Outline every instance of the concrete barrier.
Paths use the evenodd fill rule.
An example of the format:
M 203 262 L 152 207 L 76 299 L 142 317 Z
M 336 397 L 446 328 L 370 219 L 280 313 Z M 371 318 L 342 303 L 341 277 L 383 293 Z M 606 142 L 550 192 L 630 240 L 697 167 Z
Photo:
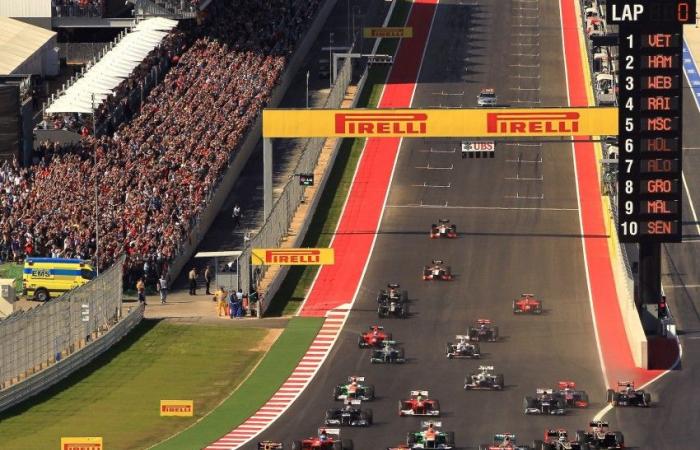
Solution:
M 261 138 L 262 120 L 263 115 L 259 114 L 240 148 L 234 152 L 230 165 L 211 197 L 206 208 L 201 214 L 197 223 L 190 234 L 188 241 L 183 246 L 179 255 L 170 262 L 170 279 L 174 282 L 185 265 L 190 259 L 221 209 L 240 174 Z M 283 98 L 319 34 L 328 17 L 335 6 L 337 0 L 326 0 L 320 8 L 318 13 L 289 62 L 277 85 L 272 92 L 271 99 L 267 106 L 271 108 L 277 107 Z

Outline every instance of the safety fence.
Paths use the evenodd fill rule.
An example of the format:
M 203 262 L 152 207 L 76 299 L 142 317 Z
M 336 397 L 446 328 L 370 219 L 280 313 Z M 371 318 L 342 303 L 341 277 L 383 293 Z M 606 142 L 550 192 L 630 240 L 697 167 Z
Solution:
M 67 293 L 56 299 L 51 300 L 29 310 L 14 313 L 0 322 L 0 399 L 4 391 L 42 371 L 67 359 L 73 354 L 97 340 L 118 324 L 122 318 L 123 267 L 125 258 L 121 257 L 112 267 L 90 282 Z
M 243 276 L 241 282 L 243 292 L 248 292 L 257 285 L 267 269 L 265 265 L 255 266 L 255 270 L 251 273 L 251 264 L 252 248 L 271 248 L 278 247 L 280 243 L 289 233 L 289 229 L 295 213 L 304 198 L 304 188 L 295 177 L 291 177 L 284 187 L 279 197 L 273 206 L 270 214 L 259 231 L 252 239 L 248 241 L 239 260 L 241 274 L 251 274 L 251 277 Z M 340 107 L 352 78 L 352 63 L 344 59 L 329 95 L 321 108 L 335 109 Z M 313 172 L 325 143 L 326 138 L 313 138 L 306 141 L 299 160 L 293 170 L 295 174 Z

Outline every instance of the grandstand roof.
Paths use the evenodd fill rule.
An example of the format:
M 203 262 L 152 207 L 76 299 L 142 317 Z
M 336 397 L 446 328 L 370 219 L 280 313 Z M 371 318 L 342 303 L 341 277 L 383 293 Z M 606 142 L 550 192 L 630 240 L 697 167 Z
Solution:
M 122 81 L 128 77 L 153 49 L 157 47 L 170 30 L 177 26 L 177 21 L 163 18 L 151 18 L 141 22 L 135 27 L 95 64 L 90 67 L 81 78 L 63 92 L 46 110 L 48 114 L 73 112 L 84 113 L 91 113 L 93 109 L 93 98 L 96 106 L 104 100 Z
M 2 33 L 0 33 L 0 74 L 6 75 L 12 73 L 56 35 L 56 33 L 52 31 L 13 19 L 5 17 L 0 17 L 0 29 L 2 29 Z

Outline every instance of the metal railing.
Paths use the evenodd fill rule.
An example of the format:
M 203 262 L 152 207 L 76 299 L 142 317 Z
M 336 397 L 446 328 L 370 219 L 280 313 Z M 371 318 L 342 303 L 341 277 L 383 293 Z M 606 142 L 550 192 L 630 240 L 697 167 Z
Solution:
M 267 266 L 254 266 L 255 270 L 251 272 L 251 264 L 252 248 L 266 248 L 277 247 L 288 234 L 292 219 L 304 196 L 304 188 L 295 177 L 291 177 L 283 189 L 281 194 L 273 206 L 269 216 L 259 231 L 252 239 L 248 241 L 239 260 L 241 273 L 241 287 L 244 292 L 250 292 L 252 287 L 256 286 L 267 270 Z M 352 78 L 352 63 L 345 59 L 329 95 L 322 107 L 328 109 L 335 109 L 340 107 Z M 304 173 L 313 172 L 325 143 L 326 138 L 313 138 L 307 140 L 299 160 L 292 173 Z
M 122 256 L 114 265 L 94 280 L 63 295 L 55 300 L 51 300 L 32 309 L 12 314 L 0 322 L 0 392 L 63 360 L 109 331 L 122 317 L 122 287 L 124 257 Z

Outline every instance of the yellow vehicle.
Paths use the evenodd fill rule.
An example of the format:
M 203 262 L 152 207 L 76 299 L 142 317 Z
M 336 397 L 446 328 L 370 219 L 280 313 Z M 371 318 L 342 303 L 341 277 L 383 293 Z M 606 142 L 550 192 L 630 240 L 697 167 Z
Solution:
M 30 257 L 25 260 L 23 275 L 23 291 L 26 296 L 42 302 L 46 301 L 53 297 L 58 297 L 62 294 L 86 283 L 94 277 L 94 272 L 88 261 L 77 259 L 53 258 L 36 258 Z

